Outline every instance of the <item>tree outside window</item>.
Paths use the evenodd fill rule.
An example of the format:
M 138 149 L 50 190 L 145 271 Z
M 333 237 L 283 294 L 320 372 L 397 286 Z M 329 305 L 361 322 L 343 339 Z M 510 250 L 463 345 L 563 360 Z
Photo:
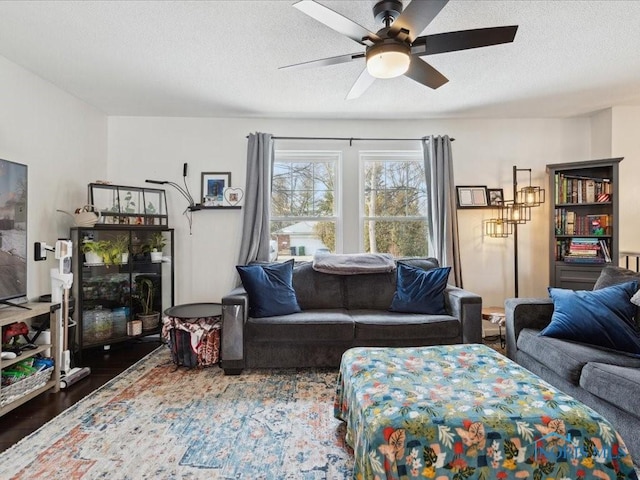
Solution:
M 272 180 L 271 213 L 271 237 L 277 246 L 278 258 L 282 260 L 292 257 L 310 259 L 318 250 L 335 252 L 336 238 L 336 204 L 337 166 L 341 152 L 310 152 L 276 151 Z
M 426 219 L 427 197 L 424 169 L 420 152 L 361 152 L 361 171 L 363 188 L 362 203 L 363 246 L 365 252 L 380 253 L 391 253 L 394 257 L 427 256 L 427 226 Z

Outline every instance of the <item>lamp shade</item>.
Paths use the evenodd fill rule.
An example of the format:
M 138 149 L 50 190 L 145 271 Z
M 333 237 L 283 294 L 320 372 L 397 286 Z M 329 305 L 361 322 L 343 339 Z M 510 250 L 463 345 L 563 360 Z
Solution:
M 528 186 L 522 188 L 518 193 L 517 202 L 523 204 L 528 207 L 535 207 L 540 205 L 545 202 L 545 190 L 539 187 L 535 186 Z
M 506 202 L 503 207 L 503 212 L 502 217 L 507 223 L 514 224 L 523 224 L 531 220 L 531 207 L 526 205 L 522 203 L 510 202 Z
M 405 45 L 394 42 L 392 43 L 383 43 L 375 45 L 369 48 L 366 53 L 367 69 L 369 74 L 376 78 L 393 78 L 404 74 L 408 70 L 411 60 L 409 47 Z
M 485 222 L 485 234 L 490 237 L 495 238 L 502 238 L 507 237 L 512 234 L 512 225 L 501 218 L 493 218 Z

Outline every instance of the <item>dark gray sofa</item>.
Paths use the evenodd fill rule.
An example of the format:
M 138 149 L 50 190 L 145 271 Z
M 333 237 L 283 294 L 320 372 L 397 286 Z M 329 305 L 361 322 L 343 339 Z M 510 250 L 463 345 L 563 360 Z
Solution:
M 610 421 L 622 436 L 636 464 L 640 463 L 640 358 L 621 352 L 599 348 L 584 344 L 538 335 L 549 323 L 554 309 L 551 299 L 507 299 L 505 303 L 507 356 L 561 390 L 594 409 Z M 594 287 L 599 288 L 627 281 L 632 278 L 640 279 L 640 274 L 617 267 L 606 267 Z
M 342 354 L 353 346 L 415 346 L 481 342 L 481 297 L 459 288 L 447 286 L 444 296 L 447 315 L 432 315 L 388 312 L 396 287 L 396 272 L 349 275 L 324 274 L 314 270 L 311 262 L 295 263 L 292 283 L 302 312 L 286 315 L 261 318 L 248 318 L 248 297 L 243 288 L 236 288 L 223 298 L 221 365 L 226 374 L 238 374 L 245 368 L 339 367 Z M 436 259 L 402 259 L 406 263 L 426 270 L 439 266 Z

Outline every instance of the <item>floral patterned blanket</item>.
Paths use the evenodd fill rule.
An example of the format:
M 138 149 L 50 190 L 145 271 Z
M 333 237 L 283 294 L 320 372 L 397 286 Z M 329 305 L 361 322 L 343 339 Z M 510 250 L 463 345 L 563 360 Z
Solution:
M 343 355 L 335 400 L 335 416 L 346 422 L 346 439 L 355 454 L 354 479 L 412 479 L 416 478 L 463 479 L 638 479 L 623 441 L 609 422 L 593 410 L 558 390 L 522 367 L 484 345 L 452 345 L 445 346 L 410 348 L 359 347 L 351 349 Z

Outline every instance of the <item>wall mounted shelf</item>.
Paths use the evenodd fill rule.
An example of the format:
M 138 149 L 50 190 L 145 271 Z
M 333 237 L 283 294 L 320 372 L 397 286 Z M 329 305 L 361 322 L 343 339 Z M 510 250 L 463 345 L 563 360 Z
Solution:
M 242 208 L 242 206 L 205 206 L 201 204 L 195 204 L 196 210 L 212 210 L 219 209 L 217 210 L 229 209 L 233 209 L 238 210 Z

